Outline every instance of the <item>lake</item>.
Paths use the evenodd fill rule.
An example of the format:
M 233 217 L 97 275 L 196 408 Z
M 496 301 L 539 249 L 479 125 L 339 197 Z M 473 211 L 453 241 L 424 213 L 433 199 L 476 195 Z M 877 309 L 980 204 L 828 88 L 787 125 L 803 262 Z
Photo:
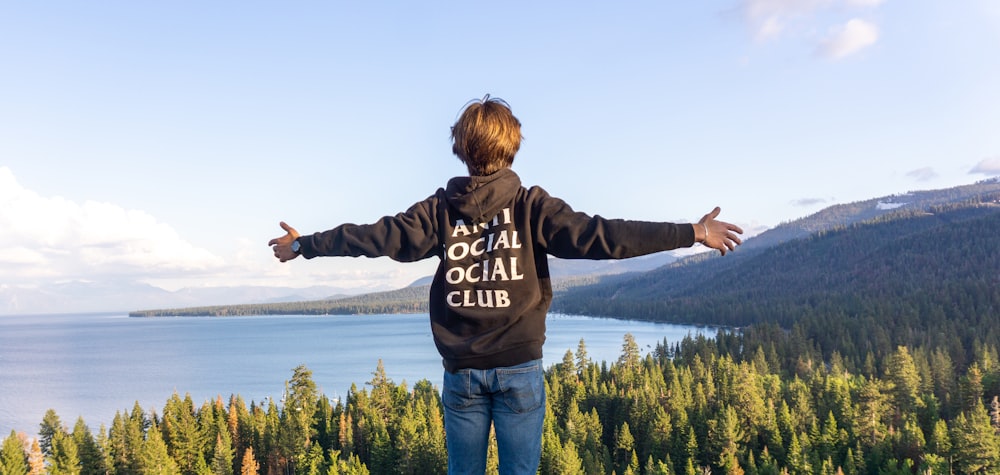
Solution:
M 309 368 L 320 391 L 332 399 L 346 396 L 353 382 L 362 390 L 382 359 L 387 376 L 397 384 L 405 382 L 410 386 L 424 378 L 439 387 L 443 369 L 432 339 L 427 315 L 202 317 L 130 318 L 123 314 L 89 314 L 83 315 L 0 316 L 0 440 L 9 435 L 12 428 L 35 436 L 46 410 L 52 407 L 70 429 L 81 415 L 95 433 L 101 425 L 109 426 L 116 412 L 131 409 L 137 401 L 145 411 L 160 412 L 171 394 L 190 394 L 197 406 L 221 394 L 226 402 L 231 394 L 240 394 L 246 402 L 280 399 L 294 368 L 301 364 Z M 644 355 L 665 339 L 674 343 L 689 334 L 714 333 L 711 328 L 550 314 L 544 353 L 545 367 L 560 362 L 568 349 L 574 352 L 583 337 L 590 360 L 613 362 L 619 358 L 625 333 L 633 334 Z

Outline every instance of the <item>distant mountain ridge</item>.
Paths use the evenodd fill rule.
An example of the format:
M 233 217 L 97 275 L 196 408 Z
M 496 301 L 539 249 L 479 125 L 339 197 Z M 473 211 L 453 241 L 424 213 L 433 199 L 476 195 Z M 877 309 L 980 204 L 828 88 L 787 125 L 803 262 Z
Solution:
M 603 280 L 591 285 L 573 287 L 557 293 L 552 310 L 557 312 L 681 323 L 709 324 L 743 328 L 752 333 L 789 332 L 800 347 L 799 353 L 818 352 L 828 359 L 835 353 L 854 356 L 853 366 L 874 364 L 886 356 L 885 349 L 900 346 L 948 349 L 955 361 L 967 365 L 977 348 L 996 346 L 1000 336 L 1000 190 L 992 190 L 923 208 L 913 206 L 888 209 L 869 220 L 846 225 L 832 225 L 809 236 L 769 247 L 742 249 L 724 257 L 700 256 L 640 275 Z
M 806 217 L 782 224 L 748 240 L 735 252 L 723 259 L 714 259 L 714 253 L 705 253 L 678 260 L 670 254 L 662 253 L 643 259 L 632 259 L 620 262 L 622 271 L 609 276 L 606 267 L 587 267 L 602 263 L 551 260 L 554 269 L 578 267 L 562 273 L 562 277 L 554 280 L 556 291 L 553 311 L 626 317 L 651 318 L 650 311 L 635 313 L 621 302 L 634 301 L 632 306 L 649 305 L 664 306 L 663 300 L 678 300 L 685 296 L 684 292 L 693 292 L 697 283 L 719 272 L 740 275 L 741 270 L 735 270 L 744 262 L 769 249 L 803 245 L 792 242 L 834 231 L 848 229 L 858 224 L 882 218 L 903 219 L 943 207 L 992 203 L 1000 196 L 1000 179 L 993 179 L 948 189 L 918 191 L 832 206 Z M 415 293 L 410 288 L 372 294 L 373 307 L 386 311 L 424 311 L 426 294 Z M 313 302 L 323 302 L 312 307 L 318 312 L 351 313 L 367 313 L 362 304 L 368 297 L 358 296 L 336 304 L 337 299 L 325 298 Z M 413 284 L 418 288 L 426 286 L 429 280 L 421 279 Z M 681 316 L 670 316 L 677 319 L 691 320 Z M 719 303 L 705 303 L 710 306 Z
M 356 295 L 358 290 L 336 288 L 329 286 L 317 286 L 306 288 L 294 288 L 255 286 L 189 288 L 170 291 L 144 283 L 125 281 L 103 282 L 90 282 L 74 281 L 38 288 L 22 288 L 14 286 L 0 286 L 0 315 L 70 313 L 123 312 L 139 308 L 172 308 L 227 303 L 257 303 L 295 301 Z
M 776 246 L 745 252 L 741 249 L 723 258 L 716 256 L 699 256 L 647 273 L 620 278 L 603 279 L 591 285 L 570 287 L 558 295 L 553 310 L 571 313 L 625 316 L 680 322 L 708 323 L 739 326 L 764 321 L 774 321 L 787 327 L 794 321 L 796 315 L 814 310 L 818 299 L 838 295 L 845 298 L 873 293 L 884 294 L 890 289 L 911 293 L 927 292 L 933 284 L 980 279 L 1000 285 L 1000 195 L 999 191 L 990 201 L 937 206 L 922 210 L 913 209 L 899 210 L 872 220 L 834 228 Z
M 740 250 L 766 248 L 785 242 L 809 236 L 816 233 L 873 219 L 896 211 L 915 210 L 924 210 L 938 205 L 962 203 L 971 200 L 979 200 L 983 197 L 1000 191 L 1000 176 L 972 184 L 943 189 L 914 191 L 849 203 L 833 205 L 808 216 L 780 224 L 749 240 L 742 246 Z

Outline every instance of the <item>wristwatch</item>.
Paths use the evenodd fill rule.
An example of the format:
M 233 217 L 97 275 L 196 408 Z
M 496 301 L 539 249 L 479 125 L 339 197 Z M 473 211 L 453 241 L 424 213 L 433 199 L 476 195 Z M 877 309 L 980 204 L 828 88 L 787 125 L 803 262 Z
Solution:
M 293 252 L 297 254 L 300 254 L 300 250 L 301 246 L 300 242 L 296 239 L 291 243 L 290 247 Z

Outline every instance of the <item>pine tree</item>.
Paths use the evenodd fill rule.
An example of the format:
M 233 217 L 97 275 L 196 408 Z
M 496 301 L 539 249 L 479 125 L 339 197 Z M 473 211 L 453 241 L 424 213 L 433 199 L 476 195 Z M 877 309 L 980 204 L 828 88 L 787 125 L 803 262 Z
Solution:
M 188 474 L 196 472 L 198 466 L 204 464 L 204 458 L 207 436 L 199 424 L 193 400 L 188 393 L 183 399 L 175 392 L 168 400 L 163 410 L 161 432 L 161 438 L 168 448 L 171 455 L 181 472 Z
M 754 452 L 751 448 L 747 453 L 746 461 L 744 469 L 746 475 L 759 475 L 758 470 L 757 464 L 754 456 Z
M 764 424 L 767 417 L 764 391 L 759 374 L 749 362 L 741 362 L 735 368 L 732 384 L 733 395 L 731 404 L 739 409 L 738 413 L 740 420 L 740 424 L 747 436 L 753 431 L 757 431 Z
M 912 356 L 905 346 L 898 346 L 895 352 L 891 355 L 886 369 L 889 386 L 889 393 L 897 414 L 896 421 L 898 426 L 903 414 L 913 413 L 919 400 L 918 395 L 920 384 L 920 378 Z
M 638 372 L 641 364 L 640 351 L 639 347 L 634 337 L 631 333 L 625 333 L 623 340 L 622 351 L 616 365 L 619 372 L 620 382 L 620 387 L 631 388 L 638 377 Z
M 340 414 L 338 426 L 338 445 L 343 453 L 348 454 L 353 453 L 354 447 L 353 424 L 353 419 L 351 415 L 345 411 Z
M 761 453 L 759 461 L 757 464 L 757 475 L 778 475 L 779 471 L 778 464 L 774 457 L 770 453 L 768 447 L 765 447 Z
M 253 447 L 251 446 L 245 450 L 242 458 L 240 475 L 259 475 L 259 465 L 254 456 Z M 334 464 L 338 461 L 334 457 Z
M 946 407 L 952 407 L 952 402 L 950 398 L 955 397 L 956 378 L 954 365 L 951 357 L 944 348 L 938 347 L 931 352 L 930 359 L 931 374 L 933 381 L 933 393 L 942 404 Z
M 801 474 L 810 474 L 812 469 L 809 462 L 807 453 L 800 442 L 801 438 L 797 435 L 793 433 L 788 450 L 788 459 L 787 466 L 792 473 Z
M 0 446 L 0 475 L 26 475 L 28 472 L 28 460 L 25 452 L 23 443 L 14 430 L 12 430 L 9 436 L 3 440 L 2 446 Z
M 447 451 L 445 445 L 445 437 L 443 421 L 441 410 L 440 394 L 432 386 L 429 399 L 421 399 L 420 403 L 426 413 L 426 424 L 422 438 L 420 449 L 423 459 L 419 473 L 431 475 L 442 475 L 446 473 L 447 461 Z
M 59 432 L 65 432 L 66 430 L 60 420 L 54 409 L 48 409 L 45 413 L 39 429 L 39 442 L 42 452 L 47 457 L 52 455 L 52 442 L 55 436 Z
M 130 470 L 130 465 L 133 461 L 132 454 L 133 447 L 129 447 L 129 440 L 127 436 L 126 417 L 120 412 L 116 412 L 109 430 L 107 445 L 107 454 L 111 461 L 111 471 L 119 475 L 127 475 L 137 473 L 135 470 Z
M 551 473 L 562 475 L 575 475 L 583 473 L 582 461 L 575 445 L 572 440 L 568 440 L 563 447 L 558 460 L 556 471 Z
M 317 442 L 313 442 L 312 446 L 308 450 L 303 464 L 299 465 L 296 472 L 305 475 L 318 475 L 325 474 L 329 471 L 329 467 L 327 466 L 323 450 Z M 213 475 L 218 475 L 217 472 Z
M 855 475 L 859 473 L 857 468 L 855 464 L 853 449 L 849 448 L 848 447 L 844 462 L 842 466 L 842 471 L 844 475 Z
M 960 414 L 955 420 L 950 434 L 954 467 L 961 473 L 975 474 L 982 473 L 1000 473 L 1000 441 L 989 422 L 989 418 L 984 407 L 980 404 L 978 409 L 974 408 L 969 412 Z
M 588 356 L 586 346 L 583 338 L 581 338 L 578 344 L 577 350 L 575 354 L 576 368 L 578 374 L 583 375 L 586 371 L 591 362 Z
M 540 473 L 554 473 L 558 471 L 559 461 L 562 455 L 563 447 L 559 437 L 555 431 L 555 423 L 551 414 L 551 405 L 547 405 L 542 437 L 542 447 L 539 466 Z
M 651 427 L 648 436 L 649 455 L 661 460 L 669 456 L 670 450 L 670 438 L 673 431 L 673 425 L 669 413 L 659 405 L 654 405 L 652 410 L 653 414 L 651 422 Z
M 37 439 L 33 439 L 30 443 L 30 448 L 28 452 L 28 475 L 42 475 L 45 471 L 45 459 Z
M 983 386 L 982 372 L 977 363 L 973 363 L 968 369 L 965 376 L 961 377 L 959 388 L 961 405 L 960 410 L 965 411 L 973 410 L 977 407 L 982 406 Z
M 240 425 L 241 414 L 246 412 L 245 404 L 241 397 L 233 394 L 230 398 L 226 414 L 226 427 L 232 441 L 234 453 L 241 454 L 246 450 L 246 441 L 243 436 Z
M 679 427 L 683 427 L 677 434 L 677 438 L 675 443 L 674 458 L 682 464 L 682 472 L 687 472 L 686 466 L 690 466 L 693 471 L 697 463 L 697 456 L 699 449 L 697 438 L 693 427 L 687 423 Z
M 173 458 L 168 454 L 167 447 L 163 439 L 160 429 L 156 426 L 152 425 L 147 432 L 147 437 L 138 451 L 140 472 L 144 475 L 178 475 L 182 473 Z
M 944 420 L 939 419 L 935 424 L 926 446 L 927 453 L 947 456 L 950 452 L 952 448 L 947 424 Z
M 419 473 L 417 468 L 422 460 L 421 446 L 422 442 L 423 426 L 425 422 L 425 414 L 418 412 L 415 403 L 405 406 L 396 426 L 396 440 L 395 444 L 396 452 L 397 470 L 401 473 Z
M 211 470 L 214 475 L 233 475 L 233 449 L 228 431 L 222 431 L 217 434 L 215 447 L 213 453 L 212 462 L 210 466 Z
M 885 433 L 885 428 L 882 418 L 885 411 L 884 397 L 877 379 L 867 379 L 860 389 L 857 399 L 857 409 L 853 423 L 854 432 L 861 441 L 869 447 L 873 446 L 883 439 Z
M 248 448 L 252 447 L 258 440 L 255 434 L 254 418 L 242 397 L 237 394 L 231 397 L 228 409 L 227 421 L 233 440 L 234 454 L 243 454 Z M 241 471 L 242 463 L 242 455 L 237 459 L 240 464 L 234 467 L 234 471 Z
M 110 447 L 111 447 L 107 429 L 103 424 L 101 424 L 96 439 L 96 443 L 101 454 L 100 466 L 105 470 L 101 474 L 112 474 L 113 460 Z
M 841 443 L 837 420 L 831 410 L 827 415 L 822 427 L 818 440 L 815 441 L 816 448 L 820 459 L 831 458 L 836 455 Z
M 699 473 L 696 468 L 693 459 L 689 458 L 686 462 L 684 468 L 682 472 L 683 475 L 698 475 Z
M 727 405 L 720 412 L 717 417 L 709 420 L 709 431 L 706 443 L 711 452 L 710 459 L 727 474 L 744 472 L 739 466 L 737 458 L 739 451 L 739 445 L 744 438 L 744 434 L 735 408 Z
M 304 462 L 315 433 L 312 422 L 317 407 L 318 397 L 318 392 L 310 370 L 301 364 L 294 369 L 291 381 L 286 386 L 285 403 L 282 415 L 282 451 L 284 455 L 298 464 Z
M 313 440 L 313 445 L 317 444 L 321 447 L 332 448 L 337 435 L 336 422 L 334 415 L 334 409 L 329 398 L 325 394 L 320 394 L 318 398 L 316 410 L 314 414 L 313 426 L 316 431 L 316 435 Z
M 615 444 L 614 457 L 616 470 L 620 472 L 624 472 L 631 462 L 632 457 L 634 453 L 635 441 L 629 427 L 628 422 L 623 422 L 615 434 Z
M 925 452 L 925 438 L 923 433 L 917 423 L 915 415 L 910 414 L 905 417 L 903 427 L 899 430 L 897 446 L 895 452 L 896 457 L 903 460 L 919 460 Z
M 52 437 L 50 441 L 50 452 L 47 458 L 49 475 L 79 475 L 81 471 L 80 461 L 78 453 L 78 449 L 74 440 L 69 434 L 63 431 L 57 431 Z
M 72 435 L 78 450 L 82 475 L 102 475 L 106 473 L 107 469 L 101 449 L 82 417 L 80 417 L 75 424 Z
M 259 451 L 257 451 L 257 457 L 262 460 L 264 465 L 261 469 L 266 473 L 282 473 L 285 469 L 288 462 L 281 451 L 279 437 L 281 429 L 281 416 L 277 405 L 273 399 L 269 398 L 266 409 L 261 408 L 259 412 L 261 437 Z

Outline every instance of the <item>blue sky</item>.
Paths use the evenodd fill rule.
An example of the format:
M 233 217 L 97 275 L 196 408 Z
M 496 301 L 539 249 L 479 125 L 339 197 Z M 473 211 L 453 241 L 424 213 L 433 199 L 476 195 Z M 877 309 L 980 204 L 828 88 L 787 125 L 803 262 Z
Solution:
M 754 232 L 807 215 L 832 204 L 969 183 L 1000 174 L 1000 4 L 990 0 L 721 0 L 697 2 L 509 2 L 502 5 L 470 2 L 8 2 L 0 6 L 0 286 L 36 286 L 71 280 L 148 282 L 168 288 L 249 284 L 283 286 L 330 285 L 349 287 L 400 286 L 431 272 L 436 263 L 399 264 L 383 259 L 338 258 L 277 264 L 266 245 L 283 219 L 304 233 L 324 230 L 342 222 L 367 222 L 405 209 L 465 170 L 450 152 L 448 131 L 464 104 L 487 93 L 506 99 L 522 122 L 525 140 L 513 167 L 527 184 L 537 184 L 589 214 L 647 220 L 694 221 L 718 204 L 724 218 Z

